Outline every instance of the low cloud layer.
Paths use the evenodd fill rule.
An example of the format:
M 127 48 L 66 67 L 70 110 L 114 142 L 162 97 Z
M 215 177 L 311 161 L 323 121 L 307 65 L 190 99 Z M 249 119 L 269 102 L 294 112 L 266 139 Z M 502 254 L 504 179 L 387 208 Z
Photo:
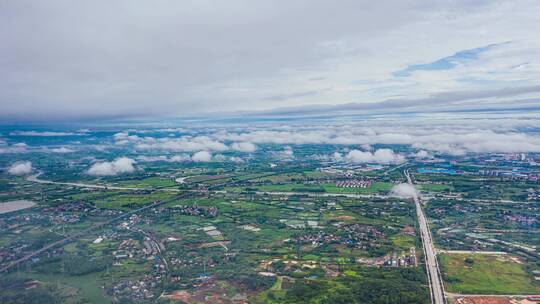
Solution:
M 121 132 L 114 135 L 115 142 L 119 145 L 133 145 L 134 149 L 141 150 L 168 151 L 177 152 L 192 152 L 204 150 L 207 151 L 224 151 L 229 150 L 229 147 L 223 143 L 206 136 L 195 136 L 169 137 L 163 137 L 159 138 L 153 137 L 141 137 L 137 135 L 130 135 L 126 132 Z
M 40 131 L 14 131 L 9 133 L 12 136 L 23 136 L 44 137 L 53 137 L 68 136 L 85 135 L 84 133 L 64 132 L 41 131 Z
M 109 162 L 101 162 L 94 164 L 88 169 L 87 174 L 95 176 L 112 176 L 124 173 L 130 173 L 135 171 L 134 163 L 137 163 L 133 159 L 125 157 L 121 157 Z
M 12 175 L 18 175 L 16 176 L 26 175 L 30 174 L 33 170 L 32 163 L 29 161 L 20 161 L 22 162 L 17 162 L 11 165 L 8 169 L 8 173 Z
M 28 145 L 24 143 L 15 143 L 17 144 L 7 145 L 1 145 L 0 143 L 0 154 L 6 153 L 4 154 L 13 153 L 13 154 L 20 153 L 24 153 L 28 152 Z
M 388 149 L 380 148 L 371 153 L 371 147 L 378 145 L 406 145 L 416 149 L 417 153 L 406 156 L 419 159 L 431 159 L 437 154 L 464 155 L 474 153 L 529 153 L 540 152 L 540 134 L 534 131 L 539 117 L 533 116 L 526 119 L 508 117 L 493 119 L 486 118 L 478 119 L 457 119 L 443 116 L 439 119 L 435 117 L 414 119 L 400 119 L 380 121 L 375 119 L 363 122 L 342 124 L 332 123 L 325 125 L 303 124 L 299 125 L 273 124 L 244 127 L 232 126 L 228 128 L 206 128 L 203 136 L 184 135 L 176 137 L 174 132 L 164 137 L 142 136 L 121 132 L 114 135 L 116 145 L 130 147 L 136 152 L 179 152 L 194 153 L 200 151 L 219 153 L 234 151 L 249 153 L 256 151 L 260 145 L 271 144 L 287 147 L 293 145 L 324 144 L 348 147 L 353 150 L 334 156 L 334 158 L 357 163 L 380 163 L 385 164 L 405 162 L 405 156 Z M 199 130 L 195 128 L 191 130 L 182 129 L 181 133 L 198 134 Z M 293 148 L 287 149 L 279 155 L 283 158 L 292 158 L 285 154 Z M 133 133 L 144 134 L 148 132 L 132 131 Z
M 196 162 L 209 162 L 214 161 L 218 162 L 229 161 L 238 163 L 245 162 L 241 157 L 233 156 L 226 156 L 222 154 L 218 154 L 214 155 L 207 151 L 199 151 L 192 155 L 186 154 L 182 154 L 170 156 L 163 155 L 155 156 L 144 156 L 146 155 L 138 156 L 136 159 L 141 162 L 166 162 L 173 163 Z
M 524 127 L 504 126 L 504 123 L 516 123 L 516 120 L 498 122 L 493 120 L 492 126 L 482 121 L 478 121 L 479 124 L 487 124 L 483 127 L 475 125 L 475 121 L 447 121 L 432 121 L 424 123 L 405 125 L 399 121 L 394 122 L 400 127 L 393 127 L 391 123 L 384 125 L 376 121 L 359 124 L 316 126 L 308 126 L 273 128 L 246 131 L 242 132 L 219 132 L 214 135 L 217 140 L 226 141 L 251 142 L 255 144 L 279 144 L 286 145 L 295 144 L 299 145 L 306 144 L 357 145 L 361 146 L 381 144 L 386 145 L 398 144 L 403 145 L 409 145 L 420 150 L 427 150 L 417 155 L 417 157 L 427 157 L 422 155 L 430 151 L 455 155 L 463 155 L 469 153 L 503 153 L 540 152 L 540 137 L 537 133 L 520 131 Z M 351 160 L 366 158 L 370 156 L 357 153 L 351 156 Z M 533 121 L 525 120 L 521 123 L 531 129 L 527 124 Z

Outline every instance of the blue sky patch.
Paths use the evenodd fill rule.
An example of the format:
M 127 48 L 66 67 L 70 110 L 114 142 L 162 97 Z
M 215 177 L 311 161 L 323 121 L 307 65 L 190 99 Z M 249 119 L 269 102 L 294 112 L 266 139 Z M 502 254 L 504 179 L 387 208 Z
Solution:
M 504 42 L 502 43 L 492 44 L 485 46 L 467 50 L 460 51 L 450 56 L 445 57 L 437 60 L 430 63 L 410 65 L 404 69 L 394 72 L 392 76 L 398 77 L 402 77 L 409 76 L 412 72 L 422 70 L 446 70 L 454 68 L 459 62 L 463 62 L 469 60 L 473 60 L 477 59 L 480 54 L 489 50 L 496 47 L 506 44 L 511 42 Z

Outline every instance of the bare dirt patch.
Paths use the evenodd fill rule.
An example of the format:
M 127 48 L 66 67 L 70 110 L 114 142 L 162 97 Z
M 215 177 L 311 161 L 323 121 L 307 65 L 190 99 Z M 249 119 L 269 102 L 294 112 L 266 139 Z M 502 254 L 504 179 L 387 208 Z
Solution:
M 0 214 L 3 214 L 16 211 L 21 210 L 32 207 L 37 204 L 35 202 L 27 200 L 15 200 L 17 201 L 12 201 L 8 202 L 0 203 Z
M 513 303 L 510 298 L 494 297 L 470 297 L 468 298 L 462 298 L 457 300 L 456 303 L 459 304 L 513 304 Z

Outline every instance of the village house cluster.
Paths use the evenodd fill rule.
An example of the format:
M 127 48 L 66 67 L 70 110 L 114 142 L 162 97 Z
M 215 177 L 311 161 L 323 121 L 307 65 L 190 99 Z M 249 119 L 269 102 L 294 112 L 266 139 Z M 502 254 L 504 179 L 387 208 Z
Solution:
M 115 298 L 128 298 L 132 300 L 146 300 L 154 298 L 155 294 L 152 290 L 157 287 L 161 280 L 160 276 L 149 275 L 145 275 L 142 279 L 138 280 L 123 280 L 118 282 L 114 284 L 108 289 L 108 293 Z
M 66 203 L 56 206 L 51 206 L 43 208 L 42 211 L 44 213 L 61 214 L 68 213 L 66 214 L 75 213 L 81 213 L 87 215 L 100 216 L 104 217 L 113 216 L 117 216 L 123 213 L 121 210 L 117 210 L 97 208 L 92 204 L 84 202 L 77 201 L 75 202 Z
M 502 178 L 516 180 L 521 180 L 536 181 L 540 180 L 540 175 L 537 173 L 515 170 L 510 171 L 508 170 L 480 170 L 476 174 L 483 176 L 500 177 Z
M 347 180 L 339 180 L 335 183 L 337 187 L 350 188 L 367 188 L 371 186 L 372 184 L 372 180 L 368 180 L 351 179 Z
M 320 231 L 314 234 L 309 234 L 296 238 L 296 241 L 300 243 L 310 243 L 317 246 L 328 244 L 340 244 L 349 246 L 360 249 L 365 249 L 369 247 L 379 247 L 377 240 L 385 236 L 384 234 L 374 227 L 369 225 L 355 224 L 340 227 L 340 229 L 334 233 L 331 233 Z
M 535 201 L 540 200 L 540 191 L 536 190 L 538 189 L 529 188 L 528 190 L 527 188 L 527 200 L 530 201 Z
M 356 262 L 367 266 L 374 267 L 411 267 L 418 266 L 418 261 L 416 255 L 416 251 L 415 247 L 411 247 L 408 252 L 404 252 L 400 254 L 396 252 L 389 254 L 384 256 L 371 258 L 365 257 L 357 258 Z
M 178 213 L 186 215 L 198 216 L 203 217 L 216 217 L 218 214 L 218 208 L 213 206 L 200 206 L 196 204 L 192 205 L 176 205 L 170 208 L 168 208 L 169 211 Z
M 538 220 L 536 217 L 519 215 L 505 215 L 503 220 L 516 222 L 518 223 L 522 226 L 532 226 L 538 222 Z

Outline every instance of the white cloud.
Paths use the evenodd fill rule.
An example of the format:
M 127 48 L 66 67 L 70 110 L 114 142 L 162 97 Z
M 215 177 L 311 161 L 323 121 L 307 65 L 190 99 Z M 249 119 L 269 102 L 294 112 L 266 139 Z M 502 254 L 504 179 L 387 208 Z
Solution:
M 170 157 L 169 160 L 171 162 L 184 162 L 192 160 L 190 159 L 192 158 L 188 155 L 184 154 L 180 155 L 175 155 Z
M 135 171 L 134 164 L 135 164 L 135 160 L 125 157 L 120 157 L 111 162 L 102 162 L 94 164 L 88 169 L 87 174 L 95 176 L 112 176 L 124 173 L 129 173 Z
M 360 163 L 364 163 L 373 162 L 373 153 L 369 152 L 366 152 L 358 150 L 352 150 L 346 154 L 345 159 L 351 162 Z
M 227 157 L 225 155 L 221 154 L 216 154 L 218 155 L 214 155 L 213 158 L 214 161 L 221 162 L 226 161 Z
M 244 160 L 242 158 L 234 156 L 233 156 L 229 158 L 231 162 L 240 163 L 244 162 Z
M 281 131 L 263 130 L 261 131 L 256 131 L 245 133 L 219 133 L 215 135 L 218 139 L 246 142 L 259 143 L 286 144 L 304 144 L 321 143 L 327 141 L 327 134 L 318 130 L 313 132 L 307 131 L 296 132 L 292 131 Z
M 136 142 L 140 140 L 142 140 L 142 138 L 136 135 L 129 135 L 129 133 L 127 132 L 120 132 L 115 134 L 114 133 L 113 137 L 117 145 L 125 145 L 130 143 L 131 142 Z
M 403 183 L 396 185 L 392 188 L 391 193 L 392 196 L 394 196 L 402 198 L 413 198 L 413 197 L 418 195 L 418 193 L 417 189 L 413 186 L 407 183 Z
M 287 146 L 286 145 L 282 151 L 275 152 L 275 155 L 279 158 L 286 160 L 289 160 L 293 158 L 294 156 L 294 152 L 292 148 L 293 147 Z
M 246 152 L 248 153 L 255 152 L 257 148 L 253 143 L 249 142 L 236 142 L 232 144 L 231 145 L 231 149 L 234 150 L 242 152 Z
M 373 152 L 366 152 L 358 150 L 352 150 L 345 155 L 345 159 L 351 162 L 356 163 L 378 163 L 382 164 L 401 163 L 405 161 L 405 157 L 399 154 L 394 153 L 391 149 L 380 149 Z
M 56 153 L 71 153 L 76 151 L 74 150 L 69 148 L 63 147 L 59 147 L 61 148 L 55 148 L 51 149 L 51 152 Z
M 212 154 L 207 151 L 200 151 L 195 153 L 194 153 L 191 158 L 192 161 L 197 162 L 210 162 L 212 159 Z
M 20 161 L 22 162 L 17 162 L 11 165 L 8 169 L 8 173 L 14 175 L 26 175 L 31 173 L 33 169 L 32 167 L 32 163 L 29 161 Z
M 332 159 L 335 161 L 343 161 L 344 159 L 342 154 L 338 152 L 334 152 L 332 156 Z
M 434 157 L 427 151 L 425 150 L 421 150 L 413 154 L 414 157 L 418 159 L 426 159 Z
M 443 143 L 418 143 L 411 145 L 415 148 L 421 148 L 433 151 L 450 155 L 458 156 L 462 156 L 467 154 L 467 150 L 463 147 L 459 145 L 455 145 Z

